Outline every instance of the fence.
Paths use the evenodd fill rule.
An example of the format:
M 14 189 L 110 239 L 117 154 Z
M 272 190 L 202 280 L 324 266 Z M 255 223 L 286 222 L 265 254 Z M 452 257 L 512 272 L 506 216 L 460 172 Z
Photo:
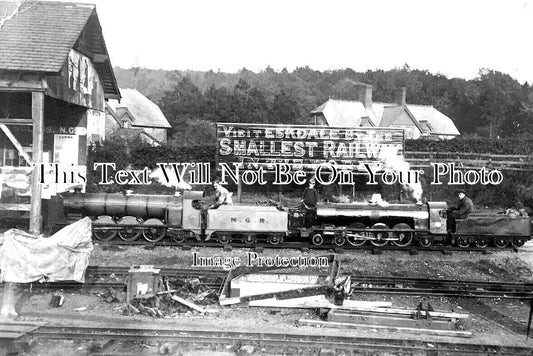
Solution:
M 440 152 L 429 152 L 405 151 L 405 160 L 410 163 L 411 168 L 427 168 L 431 166 L 431 163 L 455 163 L 456 169 L 478 169 L 482 167 L 493 169 L 515 171 L 533 171 L 533 155 L 500 155 L 481 153 Z

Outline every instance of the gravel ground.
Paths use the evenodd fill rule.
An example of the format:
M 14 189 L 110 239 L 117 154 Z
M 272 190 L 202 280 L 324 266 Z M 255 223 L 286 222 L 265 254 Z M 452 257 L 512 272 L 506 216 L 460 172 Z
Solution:
M 418 338 L 429 342 L 437 340 L 454 341 L 450 338 L 422 335 L 382 332 L 367 330 L 346 330 L 303 327 L 295 327 L 297 320 L 301 318 L 317 318 L 313 310 L 300 309 L 239 308 L 215 308 L 219 311 L 211 315 L 200 315 L 196 312 L 175 313 L 160 320 L 141 315 L 123 316 L 124 307 L 123 303 L 107 303 L 97 296 L 100 291 L 62 291 L 66 302 L 61 308 L 53 308 L 49 305 L 53 292 L 36 288 L 30 293 L 27 286 L 18 290 L 16 307 L 22 321 L 26 320 L 59 323 L 71 325 L 84 325 L 114 322 L 139 327 L 152 327 L 191 326 L 231 330 L 237 328 L 252 330 L 299 332 L 338 335 L 411 338 Z M 529 242 L 516 253 L 509 251 L 499 251 L 488 254 L 461 252 L 445 255 L 438 252 L 425 252 L 412 256 L 404 251 L 385 251 L 379 256 L 366 251 L 348 252 L 338 255 L 343 273 L 350 274 L 497 281 L 532 281 L 533 243 Z M 507 300 L 431 298 L 429 302 L 438 310 L 471 313 L 469 320 L 463 327 L 474 334 L 473 339 L 460 339 L 461 342 L 480 342 L 520 346 L 533 346 L 533 341 L 525 342 L 525 331 L 529 309 L 528 303 Z M 251 250 L 224 251 L 220 248 L 193 249 L 186 251 L 173 247 L 144 248 L 137 246 L 121 247 L 119 251 L 96 244 L 90 259 L 90 265 L 107 266 L 125 266 L 144 264 L 166 267 L 191 267 L 194 252 L 200 256 L 241 257 L 244 261 Z M 53 355 L 62 350 L 64 354 L 89 354 L 95 343 L 59 342 L 39 342 L 25 353 L 29 355 Z M 414 308 L 420 301 L 418 297 L 354 295 L 350 298 L 361 300 L 382 300 L 392 302 L 393 306 Z M 298 250 L 267 249 L 257 255 L 265 257 L 320 256 L 325 252 L 310 251 L 307 255 Z M 163 343 L 153 343 L 142 346 L 133 345 L 130 354 L 143 355 L 158 354 Z M 173 354 L 190 355 L 207 354 L 205 350 L 199 351 L 190 345 L 173 346 Z M 295 273 L 324 273 L 327 269 L 296 269 Z M 236 354 L 235 349 L 221 349 L 211 354 L 231 355 Z M 258 349 L 253 354 L 268 354 Z
M 294 326 L 299 318 L 317 318 L 313 310 L 300 309 L 240 308 L 236 307 L 228 308 L 215 307 L 219 311 L 211 315 L 200 315 L 196 312 L 175 313 L 162 319 L 155 319 L 144 315 L 128 316 L 123 315 L 124 307 L 123 303 L 107 303 L 97 296 L 100 291 L 62 291 L 66 302 L 61 308 L 53 308 L 48 304 L 54 292 L 33 288 L 31 294 L 27 286 L 18 290 L 16 307 L 21 317 L 17 319 L 78 325 L 98 324 L 110 318 L 122 325 L 143 326 L 147 327 L 196 325 L 209 328 L 228 329 L 241 328 L 249 330 L 310 332 L 315 334 L 350 335 L 382 337 L 421 338 L 427 341 L 446 340 L 451 338 L 361 330 L 354 331 Z M 532 281 L 533 243 L 528 243 L 517 253 L 502 251 L 488 254 L 461 252 L 446 255 L 436 252 L 422 252 L 414 257 L 403 251 L 385 251 L 380 255 L 373 255 L 369 252 L 361 251 L 339 254 L 343 273 L 368 275 L 482 280 L 493 281 Z M 533 345 L 533 341 L 524 341 L 529 305 L 520 301 L 498 300 L 476 300 L 441 298 L 430 298 L 430 302 L 436 310 L 463 312 L 472 314 L 463 328 L 474 333 L 474 338 L 461 341 L 522 346 Z M 244 259 L 251 250 L 224 251 L 220 248 L 194 249 L 187 251 L 170 247 L 145 248 L 136 246 L 124 247 L 119 251 L 96 244 L 90 259 L 90 265 L 107 266 L 129 266 L 135 264 L 145 264 L 166 267 L 191 267 L 193 252 L 203 256 L 240 257 Z M 90 343 L 67 342 L 39 343 L 26 352 L 30 355 L 55 355 L 58 350 L 69 350 L 66 354 L 87 354 L 94 345 Z M 396 307 L 414 308 L 421 298 L 383 295 L 353 295 L 351 299 L 390 301 Z M 312 251 L 306 254 L 298 250 L 280 250 L 268 249 L 258 255 L 267 257 L 282 256 L 319 256 L 325 253 Z M 135 354 L 146 355 L 159 353 L 160 342 L 135 348 Z M 189 345 L 181 349 L 175 347 L 176 354 L 189 355 L 206 354 Z M 328 269 L 292 269 L 296 273 L 323 273 Z M 215 354 L 235 354 L 235 350 L 217 350 Z

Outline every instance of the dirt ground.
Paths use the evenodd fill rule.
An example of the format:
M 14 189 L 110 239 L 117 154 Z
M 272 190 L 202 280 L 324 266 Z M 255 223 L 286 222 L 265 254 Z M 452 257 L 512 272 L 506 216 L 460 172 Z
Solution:
M 317 318 L 314 310 L 298 309 L 245 308 L 210 306 L 218 311 L 205 316 L 193 311 L 167 315 L 163 318 L 154 318 L 142 315 L 124 316 L 124 304 L 118 302 L 108 303 L 99 296 L 100 290 L 71 291 L 65 290 L 61 292 L 65 299 L 64 305 L 58 308 L 51 308 L 50 301 L 54 292 L 39 288 L 35 283 L 30 293 L 28 285 L 18 287 L 16 309 L 19 314 L 17 320 L 72 325 L 92 325 L 113 323 L 138 327 L 156 328 L 160 327 L 203 328 L 221 330 L 258 330 L 278 332 L 282 330 L 320 335 L 337 335 L 406 338 L 422 339 L 428 342 L 439 340 L 455 341 L 451 338 L 434 336 L 384 332 L 373 330 L 345 330 L 295 326 L 300 318 Z M 385 251 L 379 256 L 366 251 L 346 252 L 338 255 L 343 273 L 382 276 L 423 277 L 464 280 L 509 281 L 533 281 L 533 242 L 529 242 L 517 252 L 500 251 L 483 254 L 475 252 L 456 252 L 451 255 L 444 255 L 439 252 L 425 252 L 412 256 L 403 251 Z M 436 310 L 470 313 L 470 317 L 463 327 L 474 334 L 473 338 L 458 341 L 521 346 L 533 346 L 533 340 L 526 341 L 525 336 L 529 303 L 512 300 L 432 298 L 429 301 Z M 121 247 L 119 251 L 95 244 L 89 265 L 104 266 L 127 266 L 144 264 L 162 267 L 192 267 L 193 253 L 203 256 L 240 257 L 244 261 L 253 250 L 242 250 L 224 251 L 220 248 L 194 249 L 187 251 L 172 247 L 145 248 L 136 246 Z M 96 342 L 48 341 L 39 341 L 23 353 L 29 355 L 88 354 L 102 346 Z M 396 307 L 414 308 L 421 299 L 417 297 L 374 295 L 352 295 L 350 299 L 389 301 Z M 164 342 L 131 345 L 120 346 L 121 352 L 138 355 L 161 354 Z M 286 256 L 322 256 L 324 251 L 311 251 L 303 254 L 300 250 L 283 250 L 267 249 L 258 255 L 263 257 Z M 171 345 L 171 353 L 185 355 L 208 354 L 206 350 L 198 351 L 194 345 Z M 229 349 L 211 350 L 212 354 L 231 355 L 240 354 L 234 347 Z M 324 273 L 327 269 L 292 269 L 296 273 Z M 268 350 L 255 349 L 253 354 L 268 354 Z M 118 349 L 118 345 L 107 345 L 106 350 Z
M 344 252 L 338 255 L 343 271 L 348 274 L 359 274 L 379 276 L 419 277 L 464 280 L 508 281 L 533 281 L 533 240 L 520 248 L 520 253 L 516 253 L 509 250 L 492 252 L 488 254 L 476 252 L 455 252 L 451 255 L 444 255 L 439 252 L 431 252 L 421 251 L 419 255 L 410 255 L 405 251 L 385 251 L 380 255 L 374 255 L 369 251 Z M 185 251 L 175 247 L 143 247 L 137 246 L 119 247 L 120 251 L 103 246 L 95 244 L 90 264 L 100 266 L 128 266 L 136 264 L 144 264 L 164 267 L 183 268 L 195 267 L 193 263 L 193 254 L 203 257 L 218 256 L 224 258 L 233 257 L 239 257 L 243 265 L 247 263 L 248 257 L 253 258 L 255 251 L 251 249 L 235 249 L 231 251 L 225 251 L 221 248 L 195 248 Z M 332 252 L 316 251 L 304 252 L 292 249 L 266 249 L 257 255 L 266 257 L 321 256 Z M 300 272 L 307 272 L 304 267 Z M 217 268 L 224 270 L 223 266 Z

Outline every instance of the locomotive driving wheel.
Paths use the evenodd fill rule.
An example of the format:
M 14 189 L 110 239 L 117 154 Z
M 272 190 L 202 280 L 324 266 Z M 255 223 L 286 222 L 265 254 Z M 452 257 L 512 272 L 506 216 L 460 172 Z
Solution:
M 148 219 L 142 224 L 148 226 L 143 229 L 143 235 L 146 240 L 153 243 L 160 241 L 166 236 L 167 230 L 165 224 L 161 221 L 157 219 Z
M 317 245 L 322 245 L 324 243 L 324 239 L 322 235 L 318 233 L 316 234 L 314 234 L 311 240 L 314 245 L 319 246 Z
M 513 247 L 520 247 L 524 245 L 525 244 L 525 240 L 523 239 L 513 239 L 513 241 L 511 243 Z
M 457 240 L 457 245 L 462 248 L 468 248 L 470 245 L 470 238 L 467 236 L 458 236 L 456 242 Z
M 251 234 L 247 234 L 243 239 L 244 243 L 251 245 L 255 243 L 256 241 L 256 240 L 255 236 Z
M 500 237 L 495 237 L 493 241 L 495 246 L 499 248 L 503 248 L 507 247 L 508 243 L 508 241 L 506 238 Z
M 178 243 L 182 243 L 186 240 L 189 233 L 188 233 L 184 231 L 173 231 L 171 230 L 170 234 L 170 238 L 172 242 Z
M 222 243 L 223 244 L 227 244 L 231 242 L 231 235 L 227 234 L 218 234 L 216 235 L 218 238 L 218 242 Z
M 365 237 L 365 232 L 361 231 L 347 231 L 347 233 L 346 237 L 349 244 L 356 247 L 364 245 L 366 243 L 367 239 L 363 238 Z M 357 229 L 359 230 L 366 229 L 366 226 L 362 223 L 353 223 L 347 228 L 350 229 Z
M 428 237 L 424 237 L 420 239 L 419 242 L 422 247 L 429 247 L 431 246 L 433 241 L 429 238 Z
M 410 226 L 408 224 L 404 223 L 398 223 L 400 224 L 396 224 L 393 228 L 395 230 L 410 230 L 412 231 L 399 231 L 394 233 L 395 240 L 392 241 L 393 244 L 400 247 L 404 247 L 410 245 L 413 239 L 413 232 Z
M 274 245 L 279 245 L 283 240 L 282 236 L 280 236 L 277 234 L 272 234 L 268 236 L 267 241 L 269 244 Z
M 139 238 L 142 233 L 141 228 L 140 230 L 141 223 L 138 219 L 132 216 L 125 216 L 118 221 L 117 225 L 119 225 L 119 229 L 118 234 L 121 239 L 125 241 L 131 242 L 135 241 Z M 126 226 L 120 226 L 124 224 Z
M 479 248 L 485 248 L 487 247 L 489 242 L 487 237 L 482 236 L 478 236 L 475 240 L 475 246 Z
M 346 239 L 347 240 L 344 232 L 341 234 L 336 234 L 333 240 L 334 244 L 338 246 L 342 246 L 346 243 Z
M 109 225 L 116 225 L 112 217 L 110 216 L 101 216 L 93 222 L 93 234 L 96 239 L 100 241 L 109 241 L 115 238 L 117 234 L 117 230 Z M 101 227 L 98 225 L 106 225 Z
M 378 231 L 376 232 L 372 232 L 373 239 L 369 241 L 372 243 L 370 244 L 372 244 L 379 247 L 387 245 L 388 241 L 387 236 L 388 238 L 388 233 L 383 231 Z M 372 224 L 371 229 L 388 229 L 387 225 L 383 223 L 377 223 L 373 225 Z

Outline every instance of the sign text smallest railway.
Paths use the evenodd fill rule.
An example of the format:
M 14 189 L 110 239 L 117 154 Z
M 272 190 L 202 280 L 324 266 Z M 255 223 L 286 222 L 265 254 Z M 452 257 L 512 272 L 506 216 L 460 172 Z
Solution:
M 217 127 L 218 159 L 220 163 L 241 163 L 243 169 L 252 169 L 262 166 L 269 166 L 278 163 L 285 163 L 300 168 L 313 169 L 326 161 L 341 166 L 360 167 L 365 163 L 375 163 L 383 159 L 384 155 L 403 155 L 404 134 L 402 129 L 378 128 L 346 128 L 305 125 L 275 125 L 218 123 Z

